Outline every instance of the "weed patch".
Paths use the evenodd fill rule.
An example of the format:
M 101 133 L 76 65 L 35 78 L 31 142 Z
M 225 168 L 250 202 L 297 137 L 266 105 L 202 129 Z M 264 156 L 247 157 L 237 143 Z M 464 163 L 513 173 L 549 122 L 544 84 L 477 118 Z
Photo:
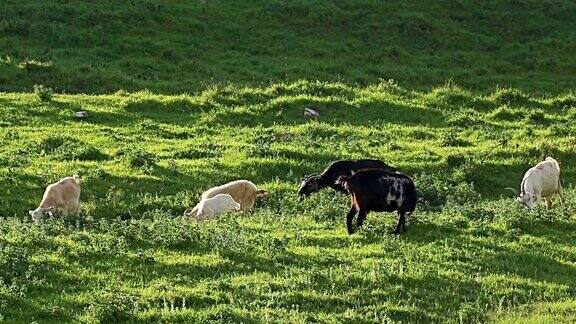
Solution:
M 116 152 L 116 156 L 121 157 L 126 161 L 129 166 L 133 168 L 148 169 L 153 168 L 156 164 L 156 158 L 153 154 L 142 149 L 136 148 L 129 148 L 127 149 L 122 149 Z
M 529 97 L 519 89 L 507 88 L 498 88 L 492 95 L 492 99 L 498 103 L 503 105 L 516 106 L 524 105 L 529 103 Z
M 39 99 L 39 100 L 43 102 L 50 102 L 53 96 L 53 90 L 49 87 L 42 85 L 34 85 L 34 92 Z
M 48 155 L 57 160 L 61 160 L 68 161 L 72 160 L 89 161 L 101 161 L 105 160 L 109 157 L 93 146 L 86 143 L 78 139 L 66 136 L 56 135 L 49 135 L 38 143 L 32 146 L 34 151 L 43 155 Z

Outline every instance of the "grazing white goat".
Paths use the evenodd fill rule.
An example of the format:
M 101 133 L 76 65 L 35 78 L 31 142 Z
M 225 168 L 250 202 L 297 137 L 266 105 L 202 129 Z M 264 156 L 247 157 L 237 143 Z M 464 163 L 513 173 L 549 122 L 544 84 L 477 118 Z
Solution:
M 200 203 L 193 208 L 189 208 L 184 212 L 184 216 L 195 216 L 197 213 L 202 200 L 216 196 L 218 194 L 230 194 L 234 200 L 240 204 L 242 211 L 250 210 L 254 205 L 256 197 L 262 197 L 267 195 L 267 191 L 258 189 L 256 185 L 250 181 L 246 180 L 236 180 L 223 185 L 211 188 L 207 190 L 202 194 Z
M 198 204 L 198 208 L 197 213 L 195 216 L 198 220 L 203 220 L 207 219 L 212 218 L 217 215 L 225 212 L 234 211 L 239 211 L 241 207 L 240 204 L 235 201 L 231 195 L 227 194 L 217 194 L 216 196 L 209 198 L 204 199 Z
M 80 187 L 80 179 L 78 175 L 74 175 L 73 177 L 67 177 L 62 179 L 55 183 L 48 185 L 45 191 L 40 205 L 34 210 L 30 210 L 29 213 L 35 222 L 37 222 L 46 214 L 52 215 L 57 214 L 63 215 L 74 214 L 78 215 L 80 208 L 80 203 L 79 199 L 81 190 Z
M 561 203 L 564 203 L 563 192 L 560 176 L 560 166 L 558 162 L 551 157 L 547 157 L 544 161 L 540 162 L 526 172 L 522 180 L 519 193 L 516 201 L 530 209 L 533 208 L 534 204 L 543 197 L 549 210 L 552 206 L 550 196 L 556 193 L 560 196 Z

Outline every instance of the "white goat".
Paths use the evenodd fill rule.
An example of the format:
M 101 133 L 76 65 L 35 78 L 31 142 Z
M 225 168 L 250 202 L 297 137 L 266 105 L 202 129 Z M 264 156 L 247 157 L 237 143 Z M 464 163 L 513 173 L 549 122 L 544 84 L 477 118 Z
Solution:
M 561 203 L 564 203 L 563 190 L 560 178 L 560 166 L 558 162 L 551 157 L 547 157 L 544 161 L 540 162 L 526 172 L 522 180 L 519 193 L 512 189 L 514 191 L 518 194 L 516 201 L 530 209 L 533 208 L 534 204 L 543 197 L 549 210 L 552 206 L 550 196 L 556 193 L 560 196 Z
M 62 179 L 55 183 L 48 185 L 45 191 L 40 205 L 34 210 L 30 210 L 29 213 L 35 222 L 38 222 L 47 212 L 49 215 L 58 214 L 63 215 L 74 214 L 78 215 L 80 208 L 80 203 L 79 199 L 81 190 L 80 185 L 80 179 L 78 175 L 74 175 L 73 177 L 67 177 Z
M 256 185 L 250 181 L 246 180 L 236 180 L 223 185 L 211 188 L 207 190 L 202 194 L 200 203 L 193 208 L 189 208 L 184 212 L 184 216 L 195 216 L 202 201 L 208 198 L 214 197 L 218 194 L 230 194 L 234 200 L 240 204 L 242 212 L 243 211 L 251 210 L 254 205 L 256 197 L 262 197 L 267 195 L 267 191 L 258 189 Z
M 218 194 L 213 197 L 204 199 L 198 204 L 198 210 L 195 216 L 198 220 L 203 220 L 207 219 L 212 218 L 217 215 L 225 212 L 234 211 L 239 211 L 241 207 L 239 203 L 234 200 L 231 195 L 227 194 Z

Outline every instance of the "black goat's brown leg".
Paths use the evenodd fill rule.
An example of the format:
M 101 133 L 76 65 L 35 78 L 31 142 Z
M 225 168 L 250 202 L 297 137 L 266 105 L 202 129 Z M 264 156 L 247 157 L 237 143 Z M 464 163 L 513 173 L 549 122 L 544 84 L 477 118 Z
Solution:
M 362 227 L 367 214 L 367 210 L 365 209 L 360 209 L 358 213 L 357 223 L 357 227 L 359 228 Z
M 357 211 L 354 205 L 352 205 L 346 217 L 346 221 L 347 229 L 349 234 L 353 234 L 354 233 L 353 224 L 352 225 L 353 219 Z
M 398 211 L 398 218 L 396 228 L 394 232 L 396 234 L 400 234 L 403 225 L 404 227 L 405 225 L 405 214 L 406 213 Z

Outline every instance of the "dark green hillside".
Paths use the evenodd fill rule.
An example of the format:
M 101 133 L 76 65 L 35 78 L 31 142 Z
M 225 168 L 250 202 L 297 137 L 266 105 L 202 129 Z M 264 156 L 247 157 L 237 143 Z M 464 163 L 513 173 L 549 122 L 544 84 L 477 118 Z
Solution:
M 108 93 L 121 89 L 132 91 L 146 88 L 155 92 L 170 93 L 193 92 L 213 83 L 264 84 L 301 79 L 344 82 L 363 85 L 383 79 L 393 79 L 407 87 L 429 89 L 450 80 L 465 87 L 483 91 L 492 90 L 498 85 L 515 87 L 530 91 L 556 93 L 560 90 L 573 89 L 573 77 L 576 72 L 576 2 L 569 0 L 551 1 L 529 0 L 490 1 L 482 2 L 467 0 L 433 1 L 359 1 L 353 0 L 331 1 L 222 1 L 216 0 L 184 1 L 57 1 L 4 0 L 0 2 L 0 91 L 29 91 L 35 83 L 50 85 L 58 92 Z

